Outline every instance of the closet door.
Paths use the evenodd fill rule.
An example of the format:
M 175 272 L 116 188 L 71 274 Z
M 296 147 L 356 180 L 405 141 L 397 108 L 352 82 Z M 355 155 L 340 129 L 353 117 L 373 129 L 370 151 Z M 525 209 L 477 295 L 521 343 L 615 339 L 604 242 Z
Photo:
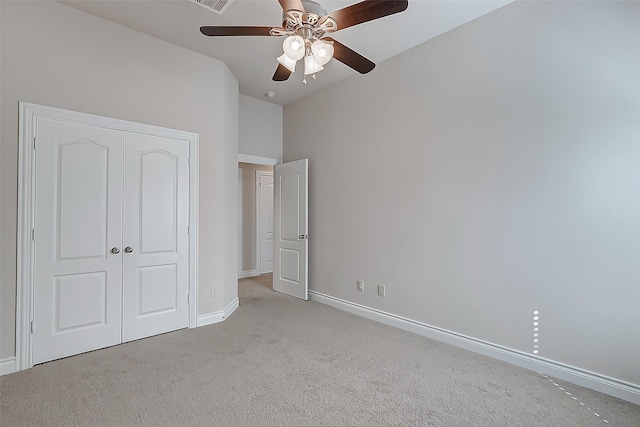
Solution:
M 188 294 L 189 272 L 188 268 L 189 164 L 189 143 L 182 141 L 141 134 L 125 133 L 125 178 L 123 228 L 124 263 L 123 304 L 123 342 L 187 327 L 189 318 Z
M 121 230 L 123 172 L 122 146 L 123 132 L 49 119 L 38 118 L 35 156 L 36 162 L 34 229 L 35 251 L 33 347 L 33 364 L 121 343 L 122 260 Z

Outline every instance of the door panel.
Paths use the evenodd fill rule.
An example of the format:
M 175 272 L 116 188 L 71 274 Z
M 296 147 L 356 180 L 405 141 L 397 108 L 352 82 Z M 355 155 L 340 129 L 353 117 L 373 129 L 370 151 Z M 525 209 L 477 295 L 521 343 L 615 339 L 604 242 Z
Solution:
M 57 320 L 53 333 L 65 332 L 106 324 L 106 318 L 107 276 L 106 272 L 93 272 L 68 275 L 55 277 L 56 282 L 54 307 L 56 311 L 53 317 Z M 82 301 L 83 305 L 78 305 L 77 301 Z
M 167 265 L 144 267 L 139 268 L 138 292 L 140 305 L 139 310 L 139 315 L 142 316 L 177 310 L 177 297 L 176 290 L 179 288 L 177 282 L 177 264 L 165 264 Z
M 111 254 L 110 248 L 121 248 L 122 173 L 111 173 L 122 169 L 122 132 L 48 119 L 38 118 L 36 143 L 35 250 L 33 364 L 119 343 L 121 339 L 122 261 L 121 254 Z
M 300 251 L 283 248 L 280 251 L 280 267 L 281 265 L 280 275 L 281 279 L 296 283 L 300 281 Z
M 308 223 L 307 219 L 308 203 L 307 189 L 308 175 L 308 159 L 304 159 L 275 166 L 275 207 L 274 211 L 275 219 L 274 290 L 305 300 L 308 298 Z
M 189 280 L 188 265 L 188 219 L 189 175 L 188 166 L 189 146 L 182 141 L 147 135 L 125 133 L 125 184 L 123 226 L 124 246 L 132 249 L 130 253 L 124 252 L 123 342 L 174 330 L 188 326 L 188 284 Z
M 288 171 L 280 174 L 280 183 L 281 195 L 285 195 L 280 200 L 280 210 L 281 220 L 280 239 L 292 242 L 297 241 L 301 233 L 300 214 L 300 186 L 301 176 L 299 172 L 295 171 Z
M 177 252 L 177 219 L 176 215 L 177 197 L 177 169 L 178 157 L 161 150 L 140 153 L 140 182 L 141 186 L 139 226 L 140 230 L 140 252 L 144 254 L 166 252 L 173 253 Z
M 57 204 L 59 221 L 58 242 L 58 259 L 99 258 L 104 258 L 107 244 L 108 161 L 109 149 L 88 140 L 73 140 L 75 141 L 60 144 L 58 148 L 59 164 Z

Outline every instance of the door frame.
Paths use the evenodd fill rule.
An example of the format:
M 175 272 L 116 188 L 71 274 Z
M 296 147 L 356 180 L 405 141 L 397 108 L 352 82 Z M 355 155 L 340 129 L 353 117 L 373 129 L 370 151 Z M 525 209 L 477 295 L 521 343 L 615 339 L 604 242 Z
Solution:
M 32 368 L 32 338 L 31 329 L 33 318 L 33 279 L 35 266 L 33 232 L 35 225 L 34 207 L 35 203 L 35 142 L 38 118 L 40 117 L 134 133 L 139 133 L 180 140 L 189 143 L 190 160 L 189 187 L 189 328 L 195 328 L 197 321 L 197 291 L 198 287 L 197 266 L 198 261 L 199 161 L 199 134 L 171 129 L 35 104 L 20 101 L 19 105 L 18 188 L 17 282 L 16 303 L 16 371 Z
M 255 226 L 256 234 L 256 270 L 258 275 L 263 274 L 262 267 L 262 220 L 263 210 L 261 196 L 260 178 L 263 176 L 271 176 L 273 179 L 273 171 L 271 172 L 256 170 L 255 173 L 255 194 L 256 198 L 255 202 L 256 210 L 256 228 Z

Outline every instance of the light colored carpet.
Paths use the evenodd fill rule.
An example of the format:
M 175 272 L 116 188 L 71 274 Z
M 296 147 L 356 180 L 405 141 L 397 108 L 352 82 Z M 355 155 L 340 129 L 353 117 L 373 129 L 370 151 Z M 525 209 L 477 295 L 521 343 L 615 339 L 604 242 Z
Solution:
M 157 425 L 161 426 L 316 425 L 490 426 L 640 426 L 640 407 L 581 387 L 556 382 L 577 401 L 538 374 L 355 316 L 318 303 L 301 301 L 270 291 L 270 276 L 240 280 L 240 307 L 229 319 L 216 325 L 174 332 L 48 363 L 0 378 L 1 426 L 28 426 Z

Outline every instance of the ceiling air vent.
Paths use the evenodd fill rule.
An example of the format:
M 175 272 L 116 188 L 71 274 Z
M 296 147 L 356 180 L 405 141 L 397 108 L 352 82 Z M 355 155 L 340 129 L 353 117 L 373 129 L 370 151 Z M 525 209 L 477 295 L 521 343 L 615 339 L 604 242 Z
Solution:
M 200 5 L 218 14 L 222 15 L 225 10 L 226 10 L 233 0 L 191 0 L 191 1 Z

